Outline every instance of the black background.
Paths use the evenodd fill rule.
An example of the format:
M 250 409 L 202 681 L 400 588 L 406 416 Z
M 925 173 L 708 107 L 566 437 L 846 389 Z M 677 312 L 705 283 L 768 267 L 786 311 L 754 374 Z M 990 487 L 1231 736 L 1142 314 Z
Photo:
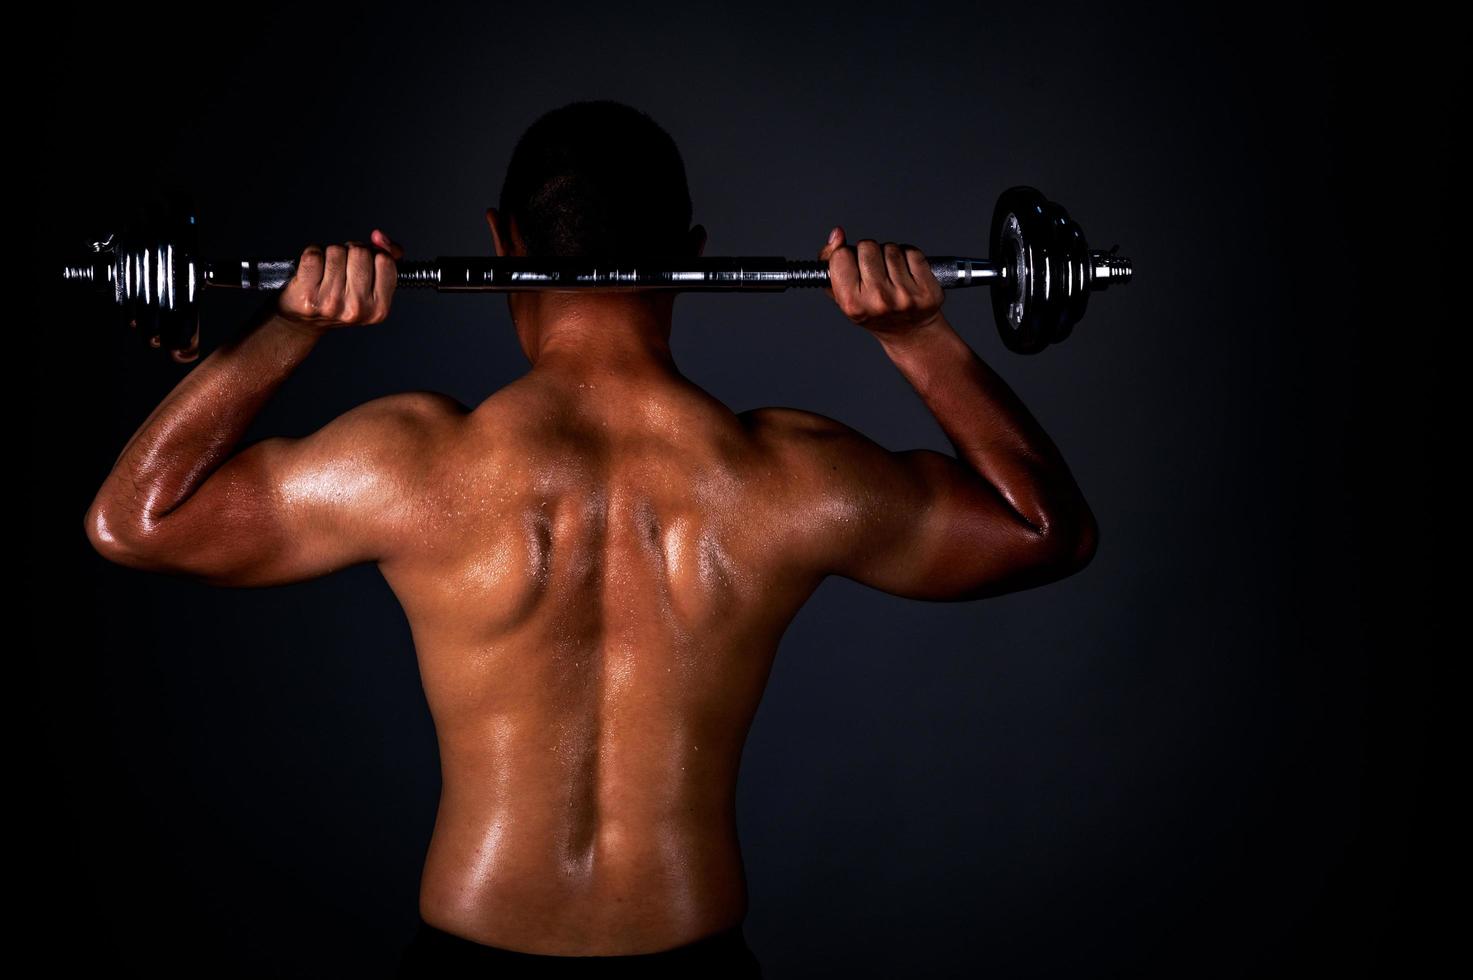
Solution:
M 416 255 L 488 252 L 482 208 L 494 202 L 513 141 L 539 113 L 576 98 L 615 98 L 649 111 L 681 145 L 708 254 L 816 254 L 830 226 L 939 253 L 982 254 L 993 198 L 1009 184 L 1032 183 L 1069 209 L 1097 248 L 1119 243 L 1139 271 L 1133 285 L 1098 296 L 1070 342 L 1030 359 L 1003 350 L 981 291 L 949 294 L 949 319 L 1016 389 L 1061 447 L 1102 525 L 1100 553 L 1083 573 L 1042 589 L 973 604 L 910 603 L 840 579 L 827 581 L 788 631 L 744 758 L 738 810 L 752 898 L 746 934 L 771 976 L 1260 976 L 1322 968 L 1351 976 L 1418 975 L 1450 918 L 1431 893 L 1446 873 L 1435 799 L 1444 647 L 1431 622 L 1444 601 L 1428 560 L 1449 549 L 1430 427 L 1451 280 L 1449 137 L 1455 80 L 1449 25 L 1405 4 L 1371 19 L 1296 3 L 1205 9 L 1092 4 L 383 6 L 233 8 L 56 8 L 24 40 L 40 67 L 21 87 L 20 210 L 34 214 L 35 290 L 26 289 L 17 425 L 33 444 L 16 513 L 33 555 L 17 567 L 32 635 L 15 649 L 12 801 L 21 940 L 56 959 L 161 975 L 385 976 L 415 923 L 417 880 L 439 791 L 435 746 L 403 613 L 372 566 L 278 589 L 222 590 L 111 566 L 88 548 L 81 515 L 130 433 L 186 370 L 54 293 L 54 259 L 158 187 L 186 188 L 197 200 L 206 252 L 291 257 L 308 241 L 345 241 L 382 226 Z M 734 408 L 790 404 L 842 419 L 892 449 L 950 446 L 883 352 L 818 294 L 682 297 L 672 343 L 683 372 Z M 435 388 L 473 405 L 526 369 L 501 298 L 401 294 L 387 324 L 328 337 L 246 435 L 306 435 L 351 406 L 393 391 Z M 232 333 L 254 301 L 212 294 L 204 311 L 206 352 Z

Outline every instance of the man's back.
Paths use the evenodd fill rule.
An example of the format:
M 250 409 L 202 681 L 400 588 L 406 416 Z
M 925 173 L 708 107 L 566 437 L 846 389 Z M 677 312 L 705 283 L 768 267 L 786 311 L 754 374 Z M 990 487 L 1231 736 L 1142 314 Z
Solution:
M 420 896 L 427 924 L 484 946 L 555 955 L 623 955 L 672 949 L 737 926 L 747 905 L 732 804 L 742 746 L 784 627 L 825 576 L 840 575 L 896 595 L 929 600 L 975 599 L 1050 582 L 1083 568 L 1095 551 L 1095 520 L 1052 441 L 1008 388 L 939 314 L 943 293 L 918 249 L 866 240 L 849 247 L 837 227 L 824 250 L 836 304 L 875 337 L 936 418 L 958 454 L 886 450 L 835 420 L 787 408 L 734 414 L 684 379 L 669 356 L 669 303 L 583 298 L 509 299 L 533 371 L 470 412 L 446 396 L 414 392 L 368 401 L 303 439 L 273 437 L 236 449 L 256 412 L 330 329 L 380 322 L 388 313 L 399 247 L 375 231 L 373 249 L 361 243 L 307 249 L 275 309 L 184 377 L 126 444 L 84 519 L 89 541 L 116 563 L 242 588 L 302 581 L 357 563 L 377 563 L 409 618 L 441 750 L 443 793 Z
M 583 388 L 532 372 L 459 419 L 447 420 L 418 501 L 418 544 L 380 566 L 408 615 L 440 747 L 443 793 L 422 887 L 421 912 L 428 923 L 487 944 L 546 953 L 582 955 L 654 951 L 683 943 L 741 922 L 747 899 L 735 824 L 734 795 L 742 747 L 783 631 L 819 579 L 784 560 L 783 474 L 750 424 L 689 383 L 608 380 Z

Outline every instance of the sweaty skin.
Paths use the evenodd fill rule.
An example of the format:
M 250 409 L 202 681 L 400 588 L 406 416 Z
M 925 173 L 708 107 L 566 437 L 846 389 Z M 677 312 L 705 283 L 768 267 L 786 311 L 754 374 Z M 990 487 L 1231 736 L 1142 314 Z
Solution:
M 128 442 L 84 519 L 91 543 L 112 562 L 243 588 L 307 580 L 359 562 L 375 562 L 406 612 L 438 740 L 444 787 L 422 881 L 419 911 L 428 923 L 473 941 L 545 955 L 654 953 L 741 923 L 748 904 L 733 805 L 742 748 L 785 628 L 826 575 L 841 575 L 894 594 L 929 600 L 970 600 L 1054 581 L 1086 565 L 1095 548 L 1096 523 L 1056 448 L 1020 402 L 941 317 L 942 292 L 915 248 L 865 240 L 849 246 L 838 228 L 819 256 L 829 261 L 835 304 L 874 336 L 940 422 L 957 453 L 889 452 L 838 421 L 791 408 L 734 412 L 679 374 L 669 353 L 672 294 L 507 294 L 530 371 L 471 410 L 443 395 L 415 391 L 367 402 L 303 439 L 269 438 L 238 449 L 243 432 L 275 390 L 330 328 L 380 322 L 389 311 L 400 247 L 376 231 L 372 243 L 308 249 L 275 307 L 188 373 Z M 526 254 L 518 227 L 487 211 L 496 255 Z M 691 254 L 704 248 L 704 229 L 693 227 Z

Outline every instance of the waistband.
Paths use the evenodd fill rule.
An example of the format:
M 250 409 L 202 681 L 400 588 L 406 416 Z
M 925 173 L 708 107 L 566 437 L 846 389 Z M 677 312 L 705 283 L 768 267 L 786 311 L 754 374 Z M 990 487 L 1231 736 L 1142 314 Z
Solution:
M 631 969 L 630 976 L 661 976 L 668 967 L 682 972 L 698 967 L 704 977 L 761 977 L 760 968 L 747 943 L 741 924 L 671 949 L 648 953 L 584 956 L 539 954 L 507 949 L 477 942 L 443 931 L 421 919 L 416 935 L 406 951 L 400 976 L 455 976 L 458 969 L 473 970 L 490 966 L 519 969 L 505 975 L 548 976 L 617 976 Z

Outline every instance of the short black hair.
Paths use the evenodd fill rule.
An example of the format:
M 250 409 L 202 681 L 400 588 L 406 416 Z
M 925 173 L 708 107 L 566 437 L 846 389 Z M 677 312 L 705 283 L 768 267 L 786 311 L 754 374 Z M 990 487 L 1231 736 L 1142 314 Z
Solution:
M 529 255 L 568 256 L 643 256 L 680 254 L 685 251 L 692 210 L 683 160 L 671 136 L 644 112 L 613 100 L 576 101 L 543 114 L 521 135 L 509 162 L 498 205 L 505 225 L 515 216 Z

